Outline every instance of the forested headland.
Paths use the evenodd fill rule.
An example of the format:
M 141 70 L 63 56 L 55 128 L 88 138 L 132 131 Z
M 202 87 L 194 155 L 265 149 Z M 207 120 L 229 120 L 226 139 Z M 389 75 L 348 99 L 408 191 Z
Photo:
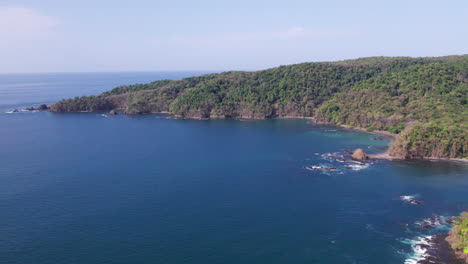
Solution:
M 333 62 L 306 63 L 284 66 L 253 72 L 243 72 L 235 71 L 204 75 L 177 80 L 163 80 L 150 83 L 121 86 L 96 96 L 88 96 L 65 99 L 50 105 L 50 112 L 108 111 L 120 108 L 125 114 L 138 114 L 168 112 L 177 118 L 225 118 L 258 119 L 277 117 L 309 117 L 317 121 L 357 128 L 386 131 L 399 135 L 390 148 L 390 155 L 397 158 L 468 158 L 467 103 L 468 81 L 468 55 L 456 56 L 418 58 L 400 57 L 375 57 Z

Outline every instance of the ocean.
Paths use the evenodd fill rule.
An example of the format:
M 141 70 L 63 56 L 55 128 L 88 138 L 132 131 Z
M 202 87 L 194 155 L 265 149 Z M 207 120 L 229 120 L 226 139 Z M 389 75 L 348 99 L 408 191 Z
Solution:
M 0 241 L 0 263 L 88 263 L 324 263 L 331 264 L 356 263 L 381 264 L 414 263 L 428 253 L 417 243 L 424 237 L 447 232 L 450 227 L 446 220 L 468 208 L 468 166 L 449 162 L 429 162 L 377 161 L 364 165 L 353 163 L 346 156 L 350 150 L 361 148 L 370 153 L 383 152 L 390 139 L 378 135 L 327 126 L 317 126 L 300 119 L 275 119 L 260 121 L 220 120 L 177 120 L 161 114 L 134 116 L 119 115 L 106 117 L 98 113 L 66 113 L 32 112 L 6 113 L 14 110 L 76 96 L 97 94 L 123 84 L 143 83 L 161 79 L 176 79 L 201 74 L 197 72 L 151 72 L 145 73 L 0 74 Z M 428 227 L 419 222 L 435 220 L 436 224 Z

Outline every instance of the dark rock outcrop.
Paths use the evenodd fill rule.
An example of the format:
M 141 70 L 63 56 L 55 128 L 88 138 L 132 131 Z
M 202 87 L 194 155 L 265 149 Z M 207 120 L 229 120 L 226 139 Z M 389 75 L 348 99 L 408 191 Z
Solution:
M 49 109 L 47 105 L 46 104 L 42 104 L 40 105 L 33 110 L 45 110 Z
M 433 236 L 428 240 L 429 244 L 422 244 L 418 246 L 426 250 L 425 256 L 426 255 L 424 259 L 418 261 L 417 263 L 420 264 L 446 263 L 455 264 L 462 264 L 464 263 L 451 248 L 449 243 L 446 240 L 447 235 L 439 234 Z
M 145 112 L 142 111 L 135 108 L 127 108 L 124 110 L 124 114 L 129 115 L 137 115 L 145 113 Z
M 23 110 L 29 111 L 33 111 L 37 110 L 39 111 L 48 110 L 49 108 L 46 104 L 42 104 L 36 107 L 28 107 Z
M 454 232 L 450 232 L 448 236 L 445 239 L 445 240 L 451 247 L 453 253 L 457 258 L 459 261 L 459 263 L 468 263 L 468 254 L 467 254 L 462 251 L 458 249 L 454 249 L 453 246 L 453 244 L 455 244 L 457 240 L 453 233 Z

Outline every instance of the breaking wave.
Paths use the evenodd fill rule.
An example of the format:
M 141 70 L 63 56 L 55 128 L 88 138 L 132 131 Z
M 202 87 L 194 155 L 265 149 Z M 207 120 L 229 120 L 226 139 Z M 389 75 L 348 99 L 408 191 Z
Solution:
M 418 237 L 414 239 L 406 239 L 402 241 L 402 243 L 410 245 L 413 251 L 412 253 L 408 254 L 408 255 L 404 263 L 405 264 L 416 264 L 423 260 L 425 260 L 429 255 L 427 252 L 428 248 L 432 245 L 431 240 L 432 240 L 432 236 L 421 236 L 423 237 Z
M 33 110 L 19 109 L 15 109 L 17 110 L 12 110 L 4 112 L 4 113 L 8 114 L 21 113 L 36 113 L 41 111 L 37 110 Z
M 354 171 L 359 171 L 365 169 L 369 167 L 369 166 L 368 162 L 367 164 L 355 164 L 345 165 L 346 168 Z
M 369 167 L 371 163 L 365 163 L 357 161 L 352 160 L 347 150 L 342 152 L 334 152 L 319 154 L 321 153 L 314 153 L 315 156 L 318 156 L 328 164 L 322 164 L 324 163 L 313 165 L 303 167 L 308 170 L 316 170 L 324 172 L 340 172 L 342 175 L 344 170 L 356 171 L 360 171 Z
M 400 195 L 400 200 L 406 203 L 412 204 L 414 205 L 418 205 L 422 204 L 422 201 L 418 199 L 418 195 L 402 195 L 401 197 Z

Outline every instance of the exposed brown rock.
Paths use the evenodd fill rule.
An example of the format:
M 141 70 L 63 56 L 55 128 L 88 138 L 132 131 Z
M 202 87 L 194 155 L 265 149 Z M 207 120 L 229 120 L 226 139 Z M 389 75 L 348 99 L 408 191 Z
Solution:
M 107 98 L 112 105 L 117 109 L 125 109 L 128 105 L 128 94 L 126 93 L 123 94 L 113 95 L 107 97 Z
M 116 115 L 119 113 L 114 109 L 112 110 L 107 114 L 110 115 Z
M 351 157 L 353 160 L 360 161 L 365 161 L 369 158 L 368 157 L 361 148 L 357 149 L 352 153 Z
M 452 229 L 449 233 L 449 234 L 445 239 L 451 246 L 455 255 L 456 255 L 458 259 L 468 264 L 468 254 L 466 254 L 460 250 L 455 247 L 455 246 L 458 242 L 459 238 L 458 240 L 457 232 L 453 227 Z

